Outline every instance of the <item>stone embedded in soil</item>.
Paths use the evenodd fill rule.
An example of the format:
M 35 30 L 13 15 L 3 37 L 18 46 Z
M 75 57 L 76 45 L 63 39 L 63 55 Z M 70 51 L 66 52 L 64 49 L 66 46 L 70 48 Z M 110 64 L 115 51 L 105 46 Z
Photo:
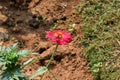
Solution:
M 39 15 L 34 14 L 33 13 L 32 18 L 40 22 L 41 23 L 42 23 L 44 19 L 43 20 L 43 16 L 39 14 Z
M 19 24 L 19 23 L 23 23 L 24 22 L 21 18 L 21 20 L 17 20 L 16 23 Z
M 65 21 L 67 18 L 66 16 L 62 15 L 60 19 L 61 20 Z
M 34 19 L 29 20 L 29 26 L 35 28 L 35 29 L 39 28 L 40 22 L 37 20 L 33 18 Z
M 57 18 L 53 18 L 52 21 L 56 23 L 58 20 Z
M 7 16 L 6 16 L 0 12 L 0 24 L 4 23 L 7 19 Z

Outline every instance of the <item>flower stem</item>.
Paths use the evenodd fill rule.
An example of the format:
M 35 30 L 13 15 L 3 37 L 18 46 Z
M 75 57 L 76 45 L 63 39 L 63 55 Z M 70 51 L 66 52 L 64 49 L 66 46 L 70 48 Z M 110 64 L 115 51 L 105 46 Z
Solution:
M 46 66 L 48 68 L 51 63 L 52 60 L 54 60 L 54 57 L 56 53 L 58 46 L 58 44 L 56 44 L 56 46 L 51 56 L 49 61 Z M 44 75 L 45 74 L 42 75 L 40 80 L 42 80 L 42 79 Z M 55 74 L 51 74 L 54 76 L 55 80 L 57 80 L 54 75 Z
M 54 74 L 55 73 L 53 73 L 49 70 L 48 70 L 51 75 L 53 76 L 54 80 L 58 80 L 57 79 Z
M 54 60 L 54 57 L 58 47 L 58 44 L 56 44 L 56 46 L 52 54 L 52 56 L 51 56 L 49 61 L 47 65 L 46 64 L 47 69 L 51 63 L 52 60 Z

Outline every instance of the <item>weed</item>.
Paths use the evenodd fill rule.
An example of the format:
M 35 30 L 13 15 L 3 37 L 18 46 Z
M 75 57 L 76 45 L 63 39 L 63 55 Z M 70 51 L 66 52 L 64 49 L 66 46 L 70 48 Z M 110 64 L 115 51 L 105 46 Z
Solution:
M 33 62 L 33 59 L 29 59 L 29 60 L 25 62 L 21 65 L 20 61 L 22 58 L 27 56 L 28 55 L 32 54 L 30 51 L 24 50 L 18 52 L 18 48 L 17 44 L 12 45 L 14 46 L 10 46 L 7 48 L 0 46 L 0 80 L 27 80 L 27 77 L 22 71 L 24 68 L 26 66 L 32 62 Z

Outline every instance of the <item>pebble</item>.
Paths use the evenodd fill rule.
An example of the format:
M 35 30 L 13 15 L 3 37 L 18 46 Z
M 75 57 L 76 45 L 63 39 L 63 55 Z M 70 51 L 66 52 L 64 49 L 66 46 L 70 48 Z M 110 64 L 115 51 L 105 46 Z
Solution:
M 66 21 L 67 17 L 63 15 L 62 15 L 60 19 L 61 20 Z
M 39 28 L 40 23 L 38 23 L 40 22 L 35 19 L 31 19 L 30 21 L 29 19 L 29 26 L 35 28 L 35 29 Z
M 59 20 L 56 18 L 51 19 L 54 21 L 52 22 L 56 22 L 55 23 Z
M 4 23 L 7 19 L 7 15 L 6 17 L 3 13 L 2 15 L 2 12 L 0 12 L 0 24 Z

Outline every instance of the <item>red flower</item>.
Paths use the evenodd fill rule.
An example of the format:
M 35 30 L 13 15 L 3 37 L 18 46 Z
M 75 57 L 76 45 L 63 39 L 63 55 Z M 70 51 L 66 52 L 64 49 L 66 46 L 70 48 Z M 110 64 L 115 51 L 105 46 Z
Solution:
M 46 38 L 50 39 L 51 42 L 55 42 L 59 44 L 60 45 L 65 45 L 71 42 L 72 41 L 71 36 L 69 33 L 59 30 L 54 30 L 56 31 L 48 31 L 46 37 Z

